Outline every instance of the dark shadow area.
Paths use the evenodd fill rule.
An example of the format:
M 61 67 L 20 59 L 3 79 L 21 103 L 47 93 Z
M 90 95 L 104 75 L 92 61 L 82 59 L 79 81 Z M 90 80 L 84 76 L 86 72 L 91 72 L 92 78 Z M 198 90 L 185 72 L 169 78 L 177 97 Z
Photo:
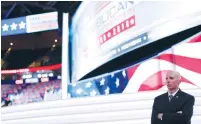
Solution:
M 29 65 L 36 61 L 40 61 L 40 66 L 43 66 L 61 63 L 61 49 L 62 41 L 61 37 L 58 36 L 58 31 L 56 30 L 51 30 L 53 31 L 35 32 L 37 33 L 22 34 L 18 35 L 6 36 L 1 37 L 1 45 L 2 43 L 1 50 L 1 57 L 6 63 L 6 65 L 2 67 L 3 70 L 8 69 L 16 69 L 25 68 L 29 67 Z M 11 47 L 10 43 L 14 43 Z M 54 41 L 57 40 L 57 42 Z
M 170 36 L 164 38 L 149 44 L 140 48 L 134 50 L 121 56 L 114 59 L 97 68 L 86 75 L 82 78 L 79 80 L 82 80 L 90 78 L 103 74 L 111 72 L 128 67 L 137 63 L 144 60 L 156 55 L 161 52 L 182 41 L 188 38 L 201 31 L 201 25 L 200 25 L 193 28 L 180 32 Z
M 50 49 L 50 48 L 37 49 L 31 50 L 15 50 L 11 51 L 7 57 L 5 58 L 7 63 L 7 65 L 6 69 L 13 69 L 26 68 L 33 62 L 38 60 L 39 62 L 40 60 L 40 66 L 46 66 L 50 65 L 59 64 L 61 63 L 61 46 L 57 46 L 52 52 Z M 48 57 L 48 61 L 43 59 L 45 58 L 43 57 Z M 2 51 L 2 53 L 5 53 L 7 51 Z M 1 56 L 4 57 L 4 55 Z
M 49 50 L 51 48 L 44 48 L 46 49 L 42 49 L 26 50 L 15 50 L 11 51 L 9 55 L 6 60 L 7 60 L 8 64 L 7 69 L 12 69 L 27 68 L 29 65 L 30 64 L 34 61 L 40 57 L 44 56 Z

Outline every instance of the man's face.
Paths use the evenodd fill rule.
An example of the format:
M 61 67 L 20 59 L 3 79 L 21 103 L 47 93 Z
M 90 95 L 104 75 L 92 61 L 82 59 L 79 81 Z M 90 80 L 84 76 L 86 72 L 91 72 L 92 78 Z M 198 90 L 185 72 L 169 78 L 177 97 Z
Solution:
M 168 72 L 166 76 L 166 79 L 167 87 L 170 91 L 171 90 L 177 89 L 179 86 L 180 82 L 178 78 L 179 78 L 178 75 L 177 75 L 173 72 Z

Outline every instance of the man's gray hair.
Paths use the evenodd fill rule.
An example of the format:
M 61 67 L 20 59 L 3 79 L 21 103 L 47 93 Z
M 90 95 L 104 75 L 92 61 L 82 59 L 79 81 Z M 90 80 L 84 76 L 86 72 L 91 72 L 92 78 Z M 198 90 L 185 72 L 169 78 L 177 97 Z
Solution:
M 177 80 L 181 80 L 181 76 L 179 72 L 175 71 L 169 71 L 168 70 L 167 75 L 171 75 L 177 79 Z

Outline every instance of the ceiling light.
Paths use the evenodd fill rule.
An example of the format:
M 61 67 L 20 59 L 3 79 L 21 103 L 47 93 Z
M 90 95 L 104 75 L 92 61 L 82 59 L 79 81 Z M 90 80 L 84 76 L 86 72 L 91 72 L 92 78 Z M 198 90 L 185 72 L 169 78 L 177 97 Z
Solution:
M 12 46 L 13 44 L 11 41 L 10 45 Z
M 57 42 L 57 39 L 55 39 L 55 42 Z

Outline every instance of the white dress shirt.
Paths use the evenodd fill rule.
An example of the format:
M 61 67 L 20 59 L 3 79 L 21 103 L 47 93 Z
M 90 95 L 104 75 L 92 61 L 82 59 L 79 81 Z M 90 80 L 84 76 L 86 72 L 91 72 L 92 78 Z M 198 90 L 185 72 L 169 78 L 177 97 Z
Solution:
M 168 90 L 168 96 L 172 95 L 173 98 L 179 90 L 178 88 L 174 93 L 171 94 Z M 169 99 L 170 101 L 170 96 Z

